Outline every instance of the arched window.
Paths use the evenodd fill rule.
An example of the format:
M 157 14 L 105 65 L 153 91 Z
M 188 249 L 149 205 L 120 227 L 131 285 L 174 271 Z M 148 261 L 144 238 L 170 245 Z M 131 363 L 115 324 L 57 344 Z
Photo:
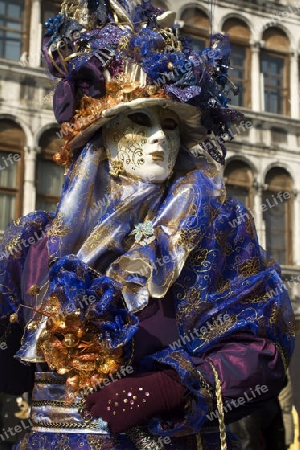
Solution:
M 25 140 L 25 136 L 24 132 L 18 124 L 10 120 L 0 120 L 0 208 L 1 212 L 0 217 L 0 230 L 3 231 L 12 220 L 20 216 L 22 211 L 22 199 L 20 194 L 23 181 L 22 177 L 23 159 Z
M 37 179 L 36 184 L 37 188 L 36 191 L 37 195 L 36 202 L 36 209 L 41 209 L 47 211 L 55 211 L 58 203 L 64 178 L 64 169 L 53 162 L 52 156 L 59 150 L 64 141 L 56 135 L 57 130 L 51 129 L 44 132 L 40 138 L 39 145 L 41 148 L 41 152 L 37 158 Z
M 293 264 L 292 247 L 292 179 L 288 172 L 282 168 L 273 168 L 267 173 L 265 183 L 267 187 L 263 194 L 263 202 L 262 209 L 266 232 L 266 250 L 281 264 Z
M 0 58 L 4 58 L 10 60 L 19 61 L 23 48 L 22 44 L 23 42 L 23 38 L 24 8 L 24 0 L 2 0 L 0 3 Z
M 289 76 L 290 56 L 289 58 L 290 44 L 288 38 L 284 32 L 280 28 L 271 27 L 264 31 L 263 36 L 264 48 L 261 52 L 261 73 L 263 74 L 264 90 L 264 110 L 272 113 L 290 115 L 289 100 L 289 93 L 288 89 L 289 83 Z
M 238 160 L 233 160 L 227 164 L 224 172 L 224 176 L 226 184 L 227 196 L 233 197 L 237 199 L 242 203 L 249 209 L 252 210 L 253 208 L 253 174 L 250 168 L 247 164 L 242 161 Z
M 231 51 L 231 64 L 232 70 L 229 71 L 231 81 L 240 87 L 239 93 L 235 97 L 233 94 L 231 104 L 235 106 L 243 106 L 251 109 L 250 75 L 250 30 L 246 23 L 239 19 L 235 18 L 231 18 L 226 20 L 222 28 L 223 33 L 227 33 L 230 35 Z
M 209 34 L 210 24 L 208 15 L 200 9 L 195 7 L 191 7 L 186 9 L 183 13 L 180 19 L 184 22 L 184 27 L 181 33 L 182 36 L 186 35 L 190 35 L 193 39 L 193 45 L 195 50 L 201 50 L 207 48 L 209 45 Z

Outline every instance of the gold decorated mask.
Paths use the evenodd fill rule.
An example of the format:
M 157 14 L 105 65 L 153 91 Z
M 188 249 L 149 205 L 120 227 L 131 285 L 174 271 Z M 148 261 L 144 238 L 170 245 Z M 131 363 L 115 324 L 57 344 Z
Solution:
M 173 170 L 180 147 L 179 120 L 178 116 L 172 111 L 165 108 L 157 107 L 150 107 L 130 111 L 129 113 L 122 113 L 113 119 L 103 127 L 103 134 L 104 144 L 109 153 L 112 167 L 119 161 L 127 173 L 147 181 L 158 182 L 163 182 L 169 177 Z

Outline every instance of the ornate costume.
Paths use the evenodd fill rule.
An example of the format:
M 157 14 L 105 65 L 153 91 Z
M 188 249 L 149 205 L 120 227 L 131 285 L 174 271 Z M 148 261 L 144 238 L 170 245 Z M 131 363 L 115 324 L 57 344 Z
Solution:
M 153 448 L 205 450 L 238 448 L 233 438 L 225 429 L 225 424 L 249 413 L 281 390 L 293 345 L 293 315 L 288 295 L 281 280 L 279 266 L 258 244 L 254 224 L 238 201 L 226 197 L 223 181 L 211 155 L 221 162 L 225 157 L 223 143 L 229 135 L 228 121 L 240 116 L 228 107 L 224 89 L 227 84 L 229 49 L 226 38 L 219 35 L 212 40 L 212 51 L 194 52 L 187 42 L 178 40 L 170 23 L 170 17 L 147 2 L 96 2 L 64 3 L 61 14 L 49 24 L 43 46 L 51 72 L 62 79 L 55 90 L 54 103 L 56 115 L 66 131 L 66 144 L 55 159 L 69 168 L 56 214 L 38 211 L 16 221 L 6 230 L 1 251 L 1 320 L 2 338 L 9 348 L 0 354 L 5 360 L 5 367 L 1 364 L 0 390 L 17 393 L 30 390 L 34 369 L 36 373 L 33 392 L 32 431 L 17 445 L 16 449 L 116 449 L 128 450 Z M 194 157 L 189 148 L 206 137 L 207 129 L 219 139 L 221 154 L 215 145 L 209 145 L 210 155 Z M 157 82 L 163 73 L 175 72 L 176 67 L 181 69 L 162 86 Z M 30 365 L 25 367 L 10 357 L 15 353 L 18 359 Z M 15 379 L 15 367 L 22 372 L 22 380 Z

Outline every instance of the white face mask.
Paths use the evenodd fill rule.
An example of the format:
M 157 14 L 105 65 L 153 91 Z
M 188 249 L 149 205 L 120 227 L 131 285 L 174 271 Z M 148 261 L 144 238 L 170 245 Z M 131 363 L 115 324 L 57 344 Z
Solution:
M 128 174 L 133 175 L 144 180 L 155 182 L 161 182 L 167 179 L 173 170 L 180 147 L 179 120 L 178 116 L 172 111 L 158 107 L 149 107 L 126 113 L 122 113 L 103 126 L 103 142 L 110 155 L 111 161 L 121 161 L 125 170 Z

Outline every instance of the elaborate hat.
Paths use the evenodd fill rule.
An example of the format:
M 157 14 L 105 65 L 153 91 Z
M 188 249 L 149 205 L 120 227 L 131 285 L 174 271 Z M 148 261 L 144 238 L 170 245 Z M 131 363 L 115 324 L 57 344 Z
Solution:
M 61 11 L 55 19 L 51 19 L 45 24 L 48 29 L 43 42 L 43 50 L 51 75 L 60 79 L 54 91 L 54 111 L 57 121 L 62 124 L 62 133 L 65 137 L 66 143 L 54 158 L 58 164 L 69 164 L 76 154 L 78 149 L 83 147 L 102 125 L 120 113 L 148 106 L 160 105 L 176 112 L 180 118 L 182 143 L 186 148 L 190 148 L 204 141 L 209 133 L 213 133 L 220 144 L 220 151 L 211 146 L 214 159 L 223 164 L 226 150 L 222 143 L 230 136 L 229 129 L 230 123 L 241 117 L 240 113 L 228 107 L 230 90 L 237 90 L 229 81 L 228 75 L 230 52 L 228 36 L 219 34 L 211 37 L 211 47 L 201 51 L 192 50 L 192 40 L 188 37 L 178 37 L 174 23 L 174 14 L 154 7 L 149 0 L 80 0 L 76 2 L 67 0 L 62 3 Z

